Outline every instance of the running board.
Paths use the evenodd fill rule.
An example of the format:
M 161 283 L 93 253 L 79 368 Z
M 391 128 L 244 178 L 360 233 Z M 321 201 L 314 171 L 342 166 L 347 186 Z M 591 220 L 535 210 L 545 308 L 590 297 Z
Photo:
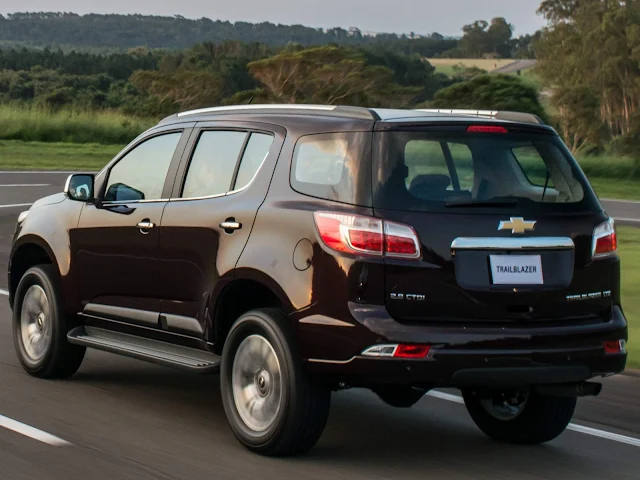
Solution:
M 209 352 L 136 336 L 93 327 L 81 326 L 73 329 L 68 333 L 67 338 L 70 343 L 126 356 L 166 366 L 174 367 L 198 373 L 206 374 L 219 372 L 221 357 Z

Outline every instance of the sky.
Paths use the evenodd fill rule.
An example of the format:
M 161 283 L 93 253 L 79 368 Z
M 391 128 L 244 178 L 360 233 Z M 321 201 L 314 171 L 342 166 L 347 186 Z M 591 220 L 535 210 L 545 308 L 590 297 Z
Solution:
M 543 19 L 535 13 L 542 0 L 179 0 L 100 0 L 0 0 L 0 13 L 4 14 L 19 11 L 60 11 L 80 13 L 137 13 L 163 15 L 180 15 L 190 18 L 208 17 L 214 20 L 245 21 L 254 23 L 265 21 L 284 24 L 301 24 L 314 27 L 358 27 L 363 31 L 405 33 L 414 32 L 420 34 L 436 32 L 446 35 L 461 35 L 461 27 L 474 21 L 502 16 L 516 27 L 515 36 L 532 33 L 544 25 Z

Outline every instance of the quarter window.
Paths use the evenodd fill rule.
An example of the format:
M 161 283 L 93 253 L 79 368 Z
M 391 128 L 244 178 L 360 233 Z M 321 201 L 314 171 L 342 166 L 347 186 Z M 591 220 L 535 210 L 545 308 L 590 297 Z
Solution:
M 227 131 L 204 131 L 200 136 L 190 162 L 182 192 L 182 198 L 209 196 L 224 194 L 231 190 L 233 175 L 247 135 L 247 132 Z
M 153 137 L 138 145 L 124 156 L 111 168 L 104 197 L 104 201 L 123 201 L 156 200 L 161 198 L 164 185 L 169 167 L 182 133 L 176 132 Z
M 341 133 L 315 134 L 301 137 L 298 141 L 294 150 L 292 167 L 290 179 L 292 187 L 300 193 L 320 198 L 357 205 L 370 206 L 371 202 L 371 135 L 367 132 L 345 132 Z
M 274 137 L 271 135 L 259 133 L 251 133 L 251 135 L 245 149 L 238 172 L 236 181 L 233 189 L 236 190 L 243 188 L 248 185 L 256 174 L 265 159 L 269 153 Z

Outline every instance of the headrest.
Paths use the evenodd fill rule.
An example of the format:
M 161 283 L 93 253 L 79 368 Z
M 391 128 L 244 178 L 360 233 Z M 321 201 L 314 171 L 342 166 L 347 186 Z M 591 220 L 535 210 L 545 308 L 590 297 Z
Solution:
M 449 186 L 451 182 L 449 177 L 445 175 L 439 174 L 427 174 L 423 175 L 419 175 L 414 178 L 411 183 L 409 190 L 412 191 L 415 189 L 426 190 L 446 190 Z

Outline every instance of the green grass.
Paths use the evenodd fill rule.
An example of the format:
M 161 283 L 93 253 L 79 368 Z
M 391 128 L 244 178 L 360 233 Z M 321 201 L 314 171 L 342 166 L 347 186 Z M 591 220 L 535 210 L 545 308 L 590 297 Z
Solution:
M 619 252 L 621 259 L 622 271 L 621 275 L 622 279 L 622 305 L 629 325 L 628 366 L 634 368 L 640 368 L 640 295 L 637 294 L 640 292 L 640 229 L 629 227 L 618 227 Z
M 57 112 L 49 112 L 38 109 L 4 105 L 0 105 L 0 140 L 14 140 L 48 142 L 114 144 L 121 145 L 127 143 L 153 124 L 153 120 L 140 119 L 127 116 L 120 113 L 107 111 L 101 112 L 77 112 L 65 110 Z
M 116 155 L 123 145 L 104 145 L 93 143 L 76 144 L 70 143 L 25 142 L 10 140 L 0 140 L 0 169 L 31 169 L 54 170 L 97 171 Z

